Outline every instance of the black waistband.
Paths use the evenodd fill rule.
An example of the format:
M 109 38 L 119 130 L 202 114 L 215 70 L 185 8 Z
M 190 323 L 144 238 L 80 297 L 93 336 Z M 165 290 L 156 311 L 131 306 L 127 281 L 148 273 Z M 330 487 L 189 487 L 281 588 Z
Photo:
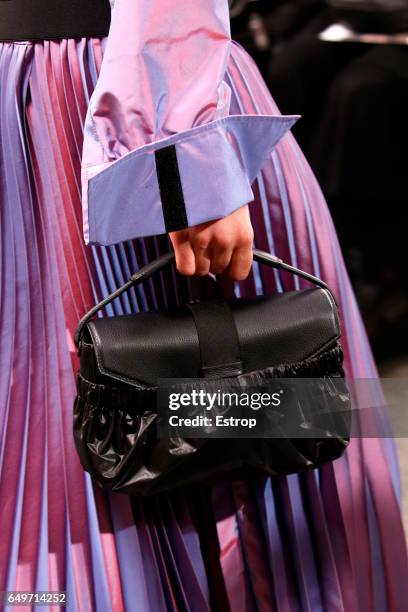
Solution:
M 109 0 L 0 0 L 0 40 L 5 41 L 45 40 L 52 39 L 90 37 L 102 37 L 108 34 L 110 22 L 110 7 Z

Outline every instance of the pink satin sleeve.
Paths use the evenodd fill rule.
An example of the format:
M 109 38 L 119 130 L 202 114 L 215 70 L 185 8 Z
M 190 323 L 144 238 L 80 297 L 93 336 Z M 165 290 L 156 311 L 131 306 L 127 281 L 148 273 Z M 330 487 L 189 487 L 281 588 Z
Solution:
M 93 127 L 96 133 L 87 135 L 86 157 L 92 153 L 91 160 L 101 163 L 115 160 L 136 148 L 226 115 L 229 109 L 229 88 L 223 80 L 230 50 L 229 18 L 227 2 L 222 0 L 116 0 L 112 13 L 112 22 L 99 79 L 90 106 Z
M 114 0 L 112 11 L 112 19 L 100 75 L 89 105 L 85 128 L 82 168 L 84 235 L 87 243 L 110 244 L 139 236 L 151 235 L 168 231 L 162 200 L 163 188 L 156 176 L 156 150 L 165 147 L 173 147 L 177 161 L 185 209 L 184 227 L 224 216 L 253 199 L 250 184 L 255 177 L 248 172 L 249 146 L 255 147 L 254 158 L 263 160 L 282 135 L 294 123 L 294 118 L 263 117 L 262 126 L 251 124 L 251 116 L 241 116 L 239 121 L 229 122 L 231 85 L 225 79 L 231 44 L 227 0 Z M 192 180 L 196 181 L 197 175 L 201 175 L 204 193 L 196 194 Z M 261 137 L 259 144 L 247 144 L 250 132 Z M 214 180 L 218 186 L 215 194 Z

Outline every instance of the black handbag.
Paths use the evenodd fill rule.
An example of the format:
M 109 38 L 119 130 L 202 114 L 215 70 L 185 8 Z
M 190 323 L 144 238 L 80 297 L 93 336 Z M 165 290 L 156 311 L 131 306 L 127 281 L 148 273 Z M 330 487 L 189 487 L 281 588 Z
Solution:
M 344 379 L 338 309 L 332 292 L 322 280 L 289 265 L 269 254 L 254 249 L 255 261 L 296 275 L 312 283 L 316 287 L 247 299 L 217 300 L 185 305 L 178 308 L 111 317 L 93 318 L 98 312 L 129 288 L 145 281 L 175 259 L 171 253 L 158 258 L 134 274 L 129 281 L 89 311 L 79 323 L 75 338 L 80 360 L 74 409 L 73 433 L 81 464 L 102 488 L 131 495 L 148 495 L 198 483 L 211 483 L 263 474 L 278 475 L 314 469 L 341 456 L 349 442 L 349 396 Z M 289 405 L 291 415 L 301 428 L 312 421 L 314 412 L 321 412 L 322 404 L 334 406 L 321 422 L 318 435 L 293 437 L 282 432 L 278 435 L 219 438 L 211 435 L 201 437 L 173 434 L 167 437 L 159 434 L 160 416 L 157 406 L 158 382 L 163 379 L 199 380 L 213 388 L 234 384 L 241 389 L 262 389 L 267 384 L 286 381 L 316 380 L 320 401 L 305 392 Z M 286 419 L 284 410 L 263 411 L 269 417 Z M 332 393 L 333 381 L 340 383 L 340 392 Z

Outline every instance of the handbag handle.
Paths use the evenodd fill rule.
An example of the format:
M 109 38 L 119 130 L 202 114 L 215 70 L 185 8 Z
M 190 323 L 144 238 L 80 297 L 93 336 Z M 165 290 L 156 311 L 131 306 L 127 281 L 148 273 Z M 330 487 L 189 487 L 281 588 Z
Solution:
M 161 256 L 149 263 L 132 275 L 128 281 L 89 310 L 79 322 L 74 338 L 75 345 L 78 349 L 83 328 L 94 316 L 98 312 L 130 288 L 138 285 L 143 282 L 175 260 L 174 252 L 170 252 Z M 335 303 L 336 303 L 335 297 L 327 284 L 319 278 L 286 263 L 277 257 L 266 252 L 254 248 L 253 255 L 255 261 L 266 265 L 273 268 L 289 272 L 308 281 L 329 292 L 332 296 Z

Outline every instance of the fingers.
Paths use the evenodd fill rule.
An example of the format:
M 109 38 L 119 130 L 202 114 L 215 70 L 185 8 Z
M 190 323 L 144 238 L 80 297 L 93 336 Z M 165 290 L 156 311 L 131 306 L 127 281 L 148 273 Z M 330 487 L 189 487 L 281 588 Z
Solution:
M 226 239 L 224 235 L 217 231 L 211 232 L 211 227 L 192 237 L 192 242 L 193 248 L 196 258 L 196 275 L 205 275 L 210 272 L 214 274 L 219 274 L 228 268 L 233 251 L 232 242 Z
M 220 274 L 227 269 L 230 263 L 232 255 L 232 249 L 228 245 L 221 248 L 218 244 L 218 247 L 213 250 L 210 268 L 210 272 L 214 274 Z
M 201 276 L 207 275 L 210 271 L 211 261 L 211 247 L 207 241 L 199 237 L 195 237 L 192 241 L 192 245 L 195 257 L 195 265 L 196 275 Z
M 177 270 L 182 274 L 190 277 L 196 273 L 196 263 L 195 254 L 187 235 L 185 239 L 184 239 L 180 231 L 170 234 L 175 254 Z
M 252 266 L 253 258 L 252 243 L 251 246 L 245 245 L 238 248 L 234 250 L 232 256 L 230 264 L 228 268 L 228 274 L 233 280 L 237 281 L 244 280 L 249 274 Z
M 175 232 L 169 234 L 175 252 L 177 269 L 181 273 L 188 276 L 196 274 L 202 276 L 210 273 L 219 274 L 226 270 L 233 280 L 243 280 L 248 276 L 252 263 L 252 254 L 253 232 L 249 214 L 248 206 L 244 206 L 222 219 L 216 220 Z

